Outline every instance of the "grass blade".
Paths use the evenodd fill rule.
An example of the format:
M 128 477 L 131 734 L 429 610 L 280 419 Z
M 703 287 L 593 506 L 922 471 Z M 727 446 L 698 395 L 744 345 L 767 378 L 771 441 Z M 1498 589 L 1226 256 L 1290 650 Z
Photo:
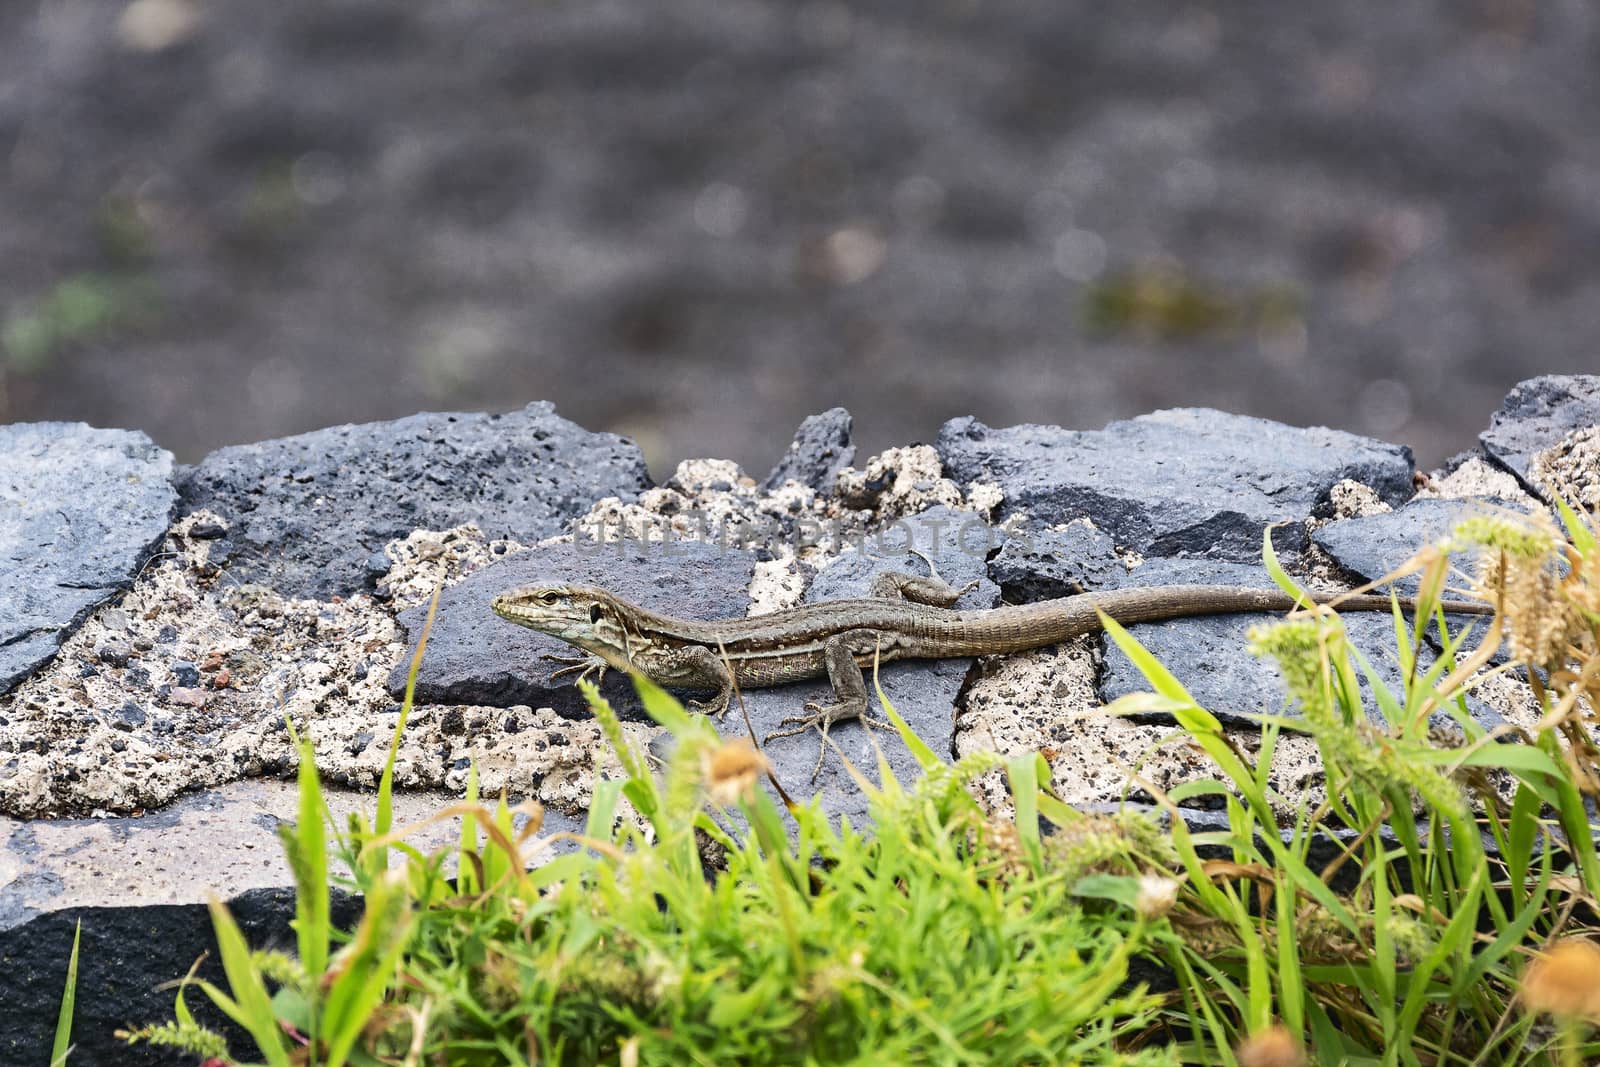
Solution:
M 436 614 L 443 585 L 442 577 L 433 593 L 414 654 L 408 668 L 407 681 L 399 717 L 392 735 L 377 793 L 377 803 L 373 829 L 374 836 L 381 838 L 389 834 L 393 823 L 393 780 L 400 744 L 414 701 L 416 679 Z M 367 858 L 366 874 L 374 879 L 387 868 L 387 851 L 381 850 Z
M 65 1064 L 71 1047 L 70 1040 L 75 1004 L 81 931 L 81 919 L 76 926 L 59 1010 L 50 1063 L 51 1067 L 61 1067 Z
M 309 735 L 300 738 L 300 763 L 298 773 L 298 822 L 288 843 L 297 883 L 295 926 L 300 957 L 308 973 L 321 974 L 326 965 L 331 927 L 327 848 L 323 824 L 324 807 L 313 747 Z
M 224 904 L 214 898 L 208 903 L 221 960 L 234 1000 L 212 994 L 212 1000 L 250 1034 L 270 1067 L 290 1067 L 291 1062 L 284 1044 L 285 1038 L 277 1022 L 270 997 L 241 931 Z

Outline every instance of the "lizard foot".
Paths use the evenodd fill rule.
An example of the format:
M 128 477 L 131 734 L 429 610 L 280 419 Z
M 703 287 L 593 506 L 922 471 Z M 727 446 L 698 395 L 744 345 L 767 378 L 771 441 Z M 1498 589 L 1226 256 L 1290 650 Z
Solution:
M 730 695 L 725 691 L 706 701 L 688 700 L 687 705 L 693 711 L 710 716 L 715 715 L 719 721 L 725 720 L 730 707 Z
M 579 681 L 593 676 L 593 681 L 597 686 L 602 682 L 609 665 L 601 658 L 593 655 L 577 656 L 568 656 L 545 654 L 541 659 L 565 665 L 551 672 L 549 680 L 553 681 L 570 674 L 576 674 Z
M 948 583 L 940 576 L 932 556 L 912 545 L 908 550 L 909 553 L 916 556 L 924 561 L 928 567 L 931 579 L 940 585 L 948 587 Z M 953 604 L 955 599 L 981 586 L 981 579 L 974 579 L 958 590 L 955 590 L 951 603 Z
M 808 714 L 785 717 L 778 725 L 789 727 L 768 733 L 763 740 L 763 746 L 775 739 L 799 735 L 815 727 L 820 731 L 819 754 L 810 780 L 814 783 L 820 774 L 827 748 L 826 741 L 831 726 L 840 721 L 859 720 L 865 728 L 893 729 L 891 724 L 867 714 L 864 702 L 841 702 L 825 705 L 809 701 L 804 706 Z

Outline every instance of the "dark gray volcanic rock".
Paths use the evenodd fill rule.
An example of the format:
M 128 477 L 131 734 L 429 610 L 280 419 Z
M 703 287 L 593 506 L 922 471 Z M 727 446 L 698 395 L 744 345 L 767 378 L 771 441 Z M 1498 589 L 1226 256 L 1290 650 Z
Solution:
M 54 655 L 62 642 L 92 609 L 129 584 L 160 542 L 168 528 L 176 498 L 172 483 L 173 457 L 140 432 L 93 428 L 81 423 L 27 423 L 0 427 L 0 694 L 7 691 Z
M 1104 586 L 1125 573 L 1125 567 L 1115 554 L 1113 540 L 1105 532 L 1074 522 L 1062 530 L 1029 530 L 1007 540 L 988 565 L 988 576 L 999 584 L 1007 603 L 1026 603 L 1069 596 Z
M 1049 526 L 1087 515 L 1120 545 L 1155 556 L 1201 556 L 1242 561 L 1259 560 L 1264 527 L 1275 522 L 1289 524 L 1273 538 L 1292 550 L 1303 543 L 1304 521 L 1326 505 L 1330 489 L 1341 480 L 1354 479 L 1372 487 L 1387 502 L 1398 504 L 1411 496 L 1413 464 L 1408 448 L 1325 428 L 1295 428 L 1266 420 L 1202 409 L 1174 409 L 1113 423 L 1101 431 L 1069 431 L 1057 427 L 1025 425 L 995 430 L 970 417 L 951 420 L 941 430 L 936 444 L 948 476 L 965 485 L 975 481 L 996 482 L 1005 493 L 1005 515 L 1026 509 L 1031 522 Z
M 1251 655 L 1246 649 L 1250 628 L 1282 618 L 1281 613 L 1245 613 L 1180 619 L 1130 626 L 1128 631 L 1185 686 L 1200 704 L 1230 726 L 1254 726 L 1259 715 L 1284 713 L 1287 692 L 1272 662 Z M 1226 584 L 1262 588 L 1272 585 L 1263 567 L 1198 560 L 1155 560 L 1135 569 L 1114 585 L 1125 587 L 1170 584 Z M 1404 678 L 1395 650 L 1394 627 L 1389 613 L 1351 611 L 1342 615 L 1350 644 L 1366 656 L 1387 688 L 1398 695 Z M 1100 694 L 1107 703 L 1129 693 L 1149 690 L 1151 685 L 1114 643 L 1107 639 Z M 1489 707 L 1469 698 L 1469 708 L 1475 721 L 1488 730 L 1504 721 Z M 1431 646 L 1419 650 L 1419 669 L 1426 670 L 1434 658 Z M 1381 721 L 1369 696 L 1367 709 Z M 1440 724 L 1448 718 L 1441 712 L 1433 720 Z M 1361 676 L 1362 689 L 1368 690 L 1368 681 Z
M 550 674 L 562 666 L 541 657 L 576 655 L 578 651 L 563 642 L 509 622 L 493 614 L 489 603 L 495 595 L 517 586 L 561 582 L 600 585 L 633 602 L 666 613 L 698 618 L 739 617 L 746 613 L 755 557 L 748 553 L 696 541 L 669 542 L 648 549 L 634 541 L 602 545 L 581 541 L 534 548 L 472 575 L 443 592 L 418 677 L 415 699 L 423 703 L 550 707 L 565 716 L 580 718 L 590 715 L 571 674 L 552 681 Z M 639 706 L 628 680 L 613 670 L 607 673 L 601 688 L 621 714 L 629 714 Z M 425 604 L 403 612 L 399 618 L 414 649 L 427 610 Z M 410 655 L 392 671 L 388 685 L 397 698 L 403 694 Z
M 1479 439 L 1489 456 L 1517 476 L 1532 493 L 1544 498 L 1544 490 L 1528 481 L 1530 462 L 1535 454 L 1552 446 L 1574 430 L 1600 424 L 1600 375 L 1553 375 L 1534 378 L 1518 383 L 1506 397 L 1500 409 L 1492 416 L 1489 428 L 1480 434 Z
M 0 957 L 6 961 L 7 980 L 0 984 L 0 1063 L 47 1063 L 76 923 L 82 923 L 71 1063 L 125 1067 L 166 1067 L 195 1061 L 148 1045 L 130 1046 L 114 1037 L 115 1030 L 172 1019 L 174 993 L 161 985 L 182 978 L 198 958 L 208 957 L 198 970 L 199 978 L 226 985 L 206 904 L 78 908 L 50 914 L 15 928 L 0 930 Z M 295 909 L 293 889 L 252 890 L 227 902 L 251 946 L 292 944 Z M 199 1022 L 224 1034 L 235 1052 L 254 1047 L 246 1036 L 202 995 L 184 998 Z M 349 895 L 335 890 L 332 919 L 342 929 L 351 929 L 360 918 L 360 905 Z
M 1392 512 L 1352 518 L 1328 524 L 1313 532 L 1311 539 L 1342 568 L 1363 581 L 1375 581 L 1400 566 L 1423 546 L 1448 536 L 1459 522 L 1489 506 L 1505 508 L 1504 502 L 1481 505 L 1465 500 L 1417 499 Z M 1417 576 L 1409 576 L 1396 583 L 1401 592 L 1414 596 L 1418 585 Z
M 531 541 L 551 536 L 603 496 L 631 499 L 650 484 L 640 452 L 631 441 L 609 434 L 592 433 L 556 415 L 552 404 L 540 402 L 506 415 L 427 413 L 389 422 L 339 426 L 263 443 L 223 448 L 179 474 L 179 486 L 185 512 L 205 507 L 220 514 L 226 525 L 212 558 L 239 580 L 263 582 L 288 595 L 321 597 L 358 591 L 372 574 L 367 561 L 390 540 L 420 528 L 442 529 L 473 521 L 489 536 Z
M 1274 668 L 1245 651 L 1249 628 L 1272 620 L 1269 613 L 1244 613 L 1181 619 L 1130 626 L 1128 631 L 1185 685 L 1201 705 L 1231 725 L 1254 725 L 1255 716 L 1281 711 L 1285 693 Z M 1170 584 L 1224 584 L 1262 588 L 1272 584 L 1263 566 L 1201 560 L 1154 559 L 1122 576 L 1114 576 L 1104 589 Z M 1110 639 L 1105 641 L 1105 659 L 1101 675 L 1101 696 L 1107 703 L 1129 693 L 1150 690 L 1150 684 Z
M 1420 546 L 1450 534 L 1457 522 L 1487 509 L 1505 510 L 1508 503 L 1502 500 L 1483 501 L 1418 499 L 1391 513 L 1356 518 L 1326 525 L 1312 534 L 1315 541 L 1339 565 L 1365 582 L 1375 580 L 1399 566 Z M 1454 557 L 1449 589 L 1464 594 L 1463 572 L 1470 575 L 1474 564 L 1470 552 Z M 1483 618 L 1453 617 L 1452 636 L 1475 622 L 1480 636 L 1486 624 Z M 1418 578 L 1408 577 L 1397 583 L 1402 594 L 1415 594 Z M 1427 634 L 1435 648 L 1442 647 L 1437 627 L 1430 624 Z M 1490 662 L 1499 666 L 1510 654 L 1503 644 Z M 1557 563 L 1565 571 L 1564 560 Z
M 972 663 L 970 659 L 895 662 L 879 668 L 877 680 L 889 702 L 922 741 L 947 762 L 951 759 L 955 704 Z M 776 739 L 762 746 L 779 780 L 792 793 L 802 797 L 820 795 L 822 808 L 831 815 L 849 815 L 856 825 L 862 826 L 867 809 L 866 798 L 830 746 L 814 784 L 811 780 L 821 742 L 815 728 L 792 736 Z M 894 731 L 870 728 L 851 720 L 831 727 L 829 736 L 847 760 L 876 784 L 880 751 L 897 780 L 908 787 L 921 778 L 921 769 Z M 826 678 L 798 684 L 743 692 L 743 701 L 758 740 L 775 730 L 789 729 L 781 720 L 807 714 L 806 703 L 831 703 L 833 694 Z M 726 737 L 749 737 L 738 702 L 717 728 Z M 869 713 L 876 719 L 885 719 L 875 688 L 871 666 L 866 668 Z
M 852 418 L 844 407 L 836 407 L 804 419 L 786 453 L 768 475 L 763 484 L 768 491 L 778 488 L 786 481 L 794 480 L 823 492 L 830 490 L 839 471 L 854 460 L 855 449 L 852 439 Z

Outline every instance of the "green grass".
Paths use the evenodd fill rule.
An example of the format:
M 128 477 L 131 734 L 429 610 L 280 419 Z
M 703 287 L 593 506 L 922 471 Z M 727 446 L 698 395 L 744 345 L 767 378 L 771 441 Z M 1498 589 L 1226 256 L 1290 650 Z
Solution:
M 75 1008 L 81 929 L 81 920 L 76 926 L 64 984 L 63 995 L 59 1006 L 57 1024 L 51 1051 L 50 1067 L 62 1067 L 67 1063 L 71 1047 L 72 1022 Z
M 872 832 L 829 821 L 814 804 L 781 809 L 759 785 L 765 761 L 641 681 L 645 709 L 676 738 L 666 772 L 653 773 L 592 687 L 585 692 L 625 772 L 598 783 L 583 834 L 545 833 L 538 808 L 480 804 L 475 787 L 438 817 L 462 819 L 456 847 L 424 855 L 391 826 L 392 768 L 403 712 L 372 818 L 336 826 L 326 813 L 308 739 L 301 736 L 300 821 L 283 838 L 299 888 L 296 954 L 249 948 L 223 906 L 212 907 L 227 989 L 188 979 L 252 1036 L 256 1061 L 271 1064 L 1041 1064 L 1571 1065 L 1599 1060 L 1600 968 L 1561 950 L 1589 932 L 1600 874 L 1591 815 L 1597 761 L 1583 702 L 1600 697 L 1600 571 L 1592 531 L 1571 514 L 1565 535 L 1502 519 L 1461 532 L 1488 551 L 1478 583 L 1503 609 L 1482 631 L 1454 634 L 1429 668 L 1418 634 L 1436 614 L 1450 557 L 1428 548 L 1404 570 L 1421 575 L 1424 602 L 1413 619 L 1393 615 L 1406 684 L 1392 693 L 1345 640 L 1337 614 L 1320 610 L 1255 632 L 1255 650 L 1276 660 L 1328 772 L 1325 801 L 1274 796 L 1265 772 L 1286 720 L 1267 722 L 1260 755 L 1247 759 L 1174 677 L 1113 622 L 1106 630 L 1144 672 L 1153 692 L 1119 700 L 1112 713 L 1167 711 L 1218 768 L 1215 777 L 1156 795 L 1172 814 L 1201 799 L 1223 807 L 1227 828 L 1195 833 L 1176 817 L 1165 831 L 1146 813 L 1084 816 L 1051 795 L 1042 757 L 974 756 L 948 767 L 884 706 L 924 769 L 917 783 L 857 779 L 871 801 Z M 1464 686 L 1489 664 L 1505 633 L 1512 648 L 1545 649 L 1544 719 L 1527 734 L 1486 735 L 1466 712 Z M 179 991 L 175 1021 L 129 1035 L 226 1060 L 218 1039 L 195 1026 Z M 972 777 L 1004 764 L 1017 817 L 988 817 L 966 788 Z M 366 898 L 366 916 L 350 933 L 329 924 L 329 874 Z M 1435 711 L 1454 718 L 1460 736 L 1446 739 L 1428 726 Z M 1565 641 L 1537 645 L 1559 607 Z M 1267 567 L 1292 590 L 1266 542 Z M 1370 726 L 1373 709 L 1393 728 Z

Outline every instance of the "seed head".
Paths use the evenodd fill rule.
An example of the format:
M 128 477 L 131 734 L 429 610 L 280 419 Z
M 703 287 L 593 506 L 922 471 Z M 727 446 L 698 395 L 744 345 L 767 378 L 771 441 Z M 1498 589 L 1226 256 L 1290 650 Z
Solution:
M 1544 955 L 1531 964 L 1523 981 L 1522 996 L 1529 1010 L 1569 1018 L 1600 1018 L 1600 946 L 1586 939 L 1573 937 L 1558 942 Z

